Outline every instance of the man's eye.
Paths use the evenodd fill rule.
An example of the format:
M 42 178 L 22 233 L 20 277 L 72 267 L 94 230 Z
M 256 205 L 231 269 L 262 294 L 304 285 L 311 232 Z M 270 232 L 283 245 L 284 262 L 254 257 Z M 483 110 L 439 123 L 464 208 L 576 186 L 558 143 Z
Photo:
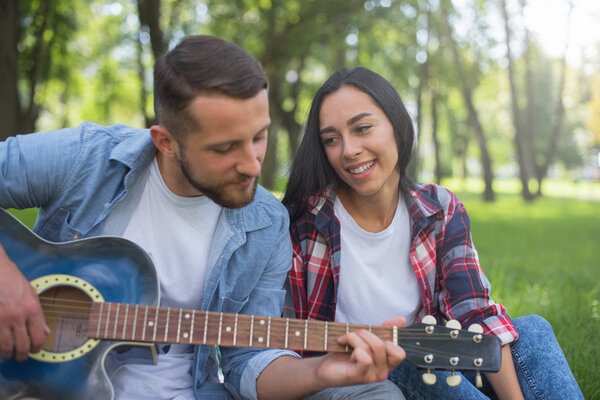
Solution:
M 233 145 L 229 144 L 229 145 L 214 147 L 215 148 L 211 149 L 217 153 L 224 154 L 230 152 L 233 147 Z

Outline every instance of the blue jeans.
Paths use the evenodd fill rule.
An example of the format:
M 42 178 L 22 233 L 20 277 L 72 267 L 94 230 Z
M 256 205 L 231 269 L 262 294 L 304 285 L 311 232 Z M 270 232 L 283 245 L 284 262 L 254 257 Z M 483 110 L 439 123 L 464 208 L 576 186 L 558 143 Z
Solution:
M 519 334 L 519 339 L 510 345 L 515 368 L 522 392 L 526 400 L 555 399 L 583 399 L 582 393 L 570 369 L 563 353 L 555 337 L 552 327 L 544 318 L 534 315 L 515 318 L 513 322 Z M 437 383 L 429 387 L 424 384 L 421 377 L 424 371 L 416 368 L 405 360 L 387 378 L 396 383 L 408 399 L 498 399 L 491 386 L 482 373 L 484 388 L 478 389 L 475 385 L 475 374 L 467 372 L 463 373 L 456 372 L 467 379 L 462 379 L 461 384 L 455 387 L 446 386 L 445 379 L 451 373 L 447 371 L 431 371 L 437 375 Z

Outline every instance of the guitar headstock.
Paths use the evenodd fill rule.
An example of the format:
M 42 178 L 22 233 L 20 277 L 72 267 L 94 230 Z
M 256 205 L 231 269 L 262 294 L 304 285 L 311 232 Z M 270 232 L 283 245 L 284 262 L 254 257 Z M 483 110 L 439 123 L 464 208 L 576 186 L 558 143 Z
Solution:
M 416 366 L 429 370 L 423 375 L 423 379 L 426 384 L 435 384 L 435 376 L 429 372 L 433 369 L 448 370 L 458 370 L 482 372 L 497 372 L 501 365 L 501 345 L 499 339 L 495 336 L 484 334 L 480 325 L 473 325 L 467 330 L 462 330 L 460 324 L 455 320 L 448 321 L 446 326 L 435 325 L 436 319 L 428 315 L 419 323 L 398 331 L 398 344 L 404 348 L 407 360 Z M 460 376 L 452 374 L 447 381 L 450 386 L 457 386 L 460 382 Z

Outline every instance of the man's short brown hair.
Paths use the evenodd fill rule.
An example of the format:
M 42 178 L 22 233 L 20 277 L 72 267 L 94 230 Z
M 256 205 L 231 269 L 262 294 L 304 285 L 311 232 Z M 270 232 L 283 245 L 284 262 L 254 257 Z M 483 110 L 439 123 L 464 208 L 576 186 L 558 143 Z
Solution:
M 223 39 L 211 36 L 200 35 L 186 37 L 173 49 L 156 61 L 154 68 L 154 104 L 155 114 L 159 124 L 165 128 L 180 142 L 190 132 L 202 129 L 188 111 L 191 101 L 199 95 L 206 94 L 223 95 L 240 99 L 252 98 L 261 90 L 267 88 L 268 83 L 261 65 L 241 47 Z

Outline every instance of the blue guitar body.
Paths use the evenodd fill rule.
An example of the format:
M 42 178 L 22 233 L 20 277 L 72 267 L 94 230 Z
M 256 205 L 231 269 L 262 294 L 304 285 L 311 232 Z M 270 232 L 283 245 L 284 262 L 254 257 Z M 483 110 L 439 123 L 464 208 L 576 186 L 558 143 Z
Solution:
M 100 301 L 148 305 L 159 305 L 159 284 L 154 267 L 148 255 L 132 242 L 117 237 L 101 237 L 66 243 L 51 243 L 38 237 L 4 210 L 0 209 L 0 243 L 28 280 L 38 282 L 43 291 L 63 290 L 54 288 L 60 286 L 68 287 L 67 291 L 80 292 L 78 299 L 85 298 L 87 302 Z M 30 357 L 24 363 L 0 359 L 0 399 L 58 399 L 62 400 L 79 399 L 110 399 L 114 397 L 109 377 L 119 365 L 118 355 L 126 349 L 132 349 L 132 343 L 90 340 L 84 337 L 80 346 L 74 349 L 55 351 L 42 354 L 48 361 Z M 153 344 L 135 344 L 135 350 L 146 356 L 155 355 Z M 58 343 L 62 337 L 55 332 L 54 342 Z M 57 328 L 48 323 L 51 329 L 56 332 Z M 147 357 L 149 363 L 153 357 Z

